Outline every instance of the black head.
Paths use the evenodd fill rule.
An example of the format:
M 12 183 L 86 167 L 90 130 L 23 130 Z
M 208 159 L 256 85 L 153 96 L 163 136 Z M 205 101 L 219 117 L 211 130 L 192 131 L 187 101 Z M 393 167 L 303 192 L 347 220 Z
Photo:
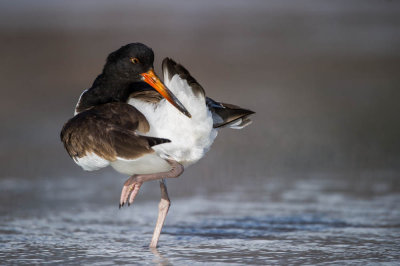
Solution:
M 191 117 L 190 113 L 186 109 L 175 96 L 162 82 L 154 72 L 153 68 L 154 56 L 152 49 L 141 43 L 132 43 L 126 45 L 111 53 L 107 58 L 102 74 L 97 77 L 90 89 L 83 93 L 75 111 L 80 112 L 93 106 L 116 101 L 125 102 L 132 91 L 144 87 L 137 84 L 144 82 L 150 85 L 156 90 L 167 100 L 186 116 Z M 136 84 L 136 86 L 131 85 Z
M 108 57 L 105 65 L 103 71 L 104 74 L 110 77 L 111 76 L 116 78 L 134 82 L 134 81 L 138 81 L 143 79 L 140 74 L 147 72 L 153 68 L 154 56 L 152 49 L 145 45 L 141 43 L 132 43 L 126 45 L 111 53 Z

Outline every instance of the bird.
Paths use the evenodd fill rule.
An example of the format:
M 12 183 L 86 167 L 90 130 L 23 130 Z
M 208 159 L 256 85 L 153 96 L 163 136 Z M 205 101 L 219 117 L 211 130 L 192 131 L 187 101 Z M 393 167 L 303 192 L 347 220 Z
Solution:
M 226 127 L 240 129 L 252 123 L 250 116 L 255 112 L 237 106 L 216 101 L 206 96 L 205 91 L 187 69 L 170 58 L 165 58 L 162 62 L 163 83 L 154 70 L 154 51 L 143 43 L 129 43 L 109 54 L 101 74 L 97 76 L 90 88 L 83 91 L 74 110 L 74 116 L 65 123 L 61 131 L 60 136 L 66 150 L 75 163 L 85 170 L 92 171 L 110 166 L 119 172 L 130 176 L 123 185 L 120 197 L 119 208 L 133 203 L 143 183 L 152 180 L 159 180 L 161 192 L 157 221 L 150 244 L 151 249 L 157 247 L 162 228 L 170 206 L 170 200 L 167 189 L 165 179 L 179 177 L 187 167 L 201 159 L 210 148 L 216 137 L 219 129 Z

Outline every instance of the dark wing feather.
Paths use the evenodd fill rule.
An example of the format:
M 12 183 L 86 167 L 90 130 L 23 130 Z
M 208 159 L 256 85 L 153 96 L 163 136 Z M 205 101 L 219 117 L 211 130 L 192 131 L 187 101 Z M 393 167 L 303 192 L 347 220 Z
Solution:
M 170 142 L 168 139 L 157 138 L 137 135 L 136 133 L 131 131 L 119 128 L 115 128 L 109 132 L 112 139 L 113 147 L 115 151 L 117 156 L 128 159 L 134 159 L 139 157 L 145 154 L 153 152 L 151 147 L 159 144 Z
M 153 89 L 152 90 L 148 89 L 150 90 L 136 91 L 130 94 L 129 98 L 133 98 L 149 103 L 157 103 L 164 99 L 157 91 Z
M 175 61 L 169 58 L 165 58 L 162 63 L 162 70 L 164 74 L 164 79 L 167 79 L 171 80 L 174 75 L 179 75 L 180 78 L 186 80 L 188 84 L 192 89 L 194 94 L 196 95 L 200 95 L 205 96 L 205 92 L 201 85 L 197 82 L 195 78 L 190 74 L 188 70 L 181 65 L 176 63 Z
M 90 153 L 94 153 L 103 158 L 110 161 L 114 161 L 118 157 L 129 159 L 134 159 L 148 153 L 153 153 L 152 146 L 168 142 L 171 142 L 166 139 L 142 136 L 137 133 L 144 133 L 149 131 L 149 125 L 145 117 L 134 107 L 124 103 L 109 103 L 103 105 L 97 106 L 76 115 L 65 124 L 61 132 L 61 139 L 66 149 L 71 157 L 80 158 Z
M 231 126 L 233 128 L 243 128 L 251 123 L 249 115 L 256 113 L 250 110 L 241 108 L 238 106 L 231 104 L 221 103 L 214 100 L 208 97 L 206 99 L 206 103 L 213 116 L 213 128 L 227 127 Z

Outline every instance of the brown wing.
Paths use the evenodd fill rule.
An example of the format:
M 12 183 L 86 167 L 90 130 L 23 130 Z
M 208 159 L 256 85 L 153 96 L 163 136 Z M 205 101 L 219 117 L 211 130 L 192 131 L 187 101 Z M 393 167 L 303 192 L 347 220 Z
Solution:
M 142 136 L 137 133 L 144 133 L 149 131 L 149 125 L 145 117 L 134 107 L 124 103 L 109 103 L 100 106 L 94 107 L 75 116 L 65 124 L 61 132 L 61 139 L 70 156 L 74 158 L 80 158 L 92 152 L 105 159 L 113 162 L 118 157 L 129 159 L 135 159 L 145 154 L 154 152 L 151 147 L 162 143 L 171 142 L 166 139 Z
M 153 89 L 148 89 L 150 90 L 137 91 L 130 94 L 129 98 L 133 98 L 149 103 L 157 103 L 164 99 L 158 92 Z

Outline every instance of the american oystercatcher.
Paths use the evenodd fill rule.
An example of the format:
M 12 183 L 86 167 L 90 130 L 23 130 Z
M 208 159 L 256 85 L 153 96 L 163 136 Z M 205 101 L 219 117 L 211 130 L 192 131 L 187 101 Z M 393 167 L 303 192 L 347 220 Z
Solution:
M 64 126 L 61 132 L 61 140 L 72 159 L 85 170 L 92 171 L 111 165 L 117 171 L 130 176 L 124 184 L 120 198 L 119 207 L 132 204 L 143 182 L 160 179 L 161 197 L 158 217 L 150 247 L 156 247 L 170 203 L 164 178 L 175 178 L 182 174 L 184 168 L 198 161 L 208 151 L 216 136 L 218 129 L 223 127 L 242 128 L 251 123 L 249 116 L 255 112 L 229 104 L 219 103 L 205 96 L 205 91 L 183 66 L 168 58 L 163 60 L 162 67 L 165 86 L 153 71 L 154 54 L 152 49 L 141 43 L 134 43 L 123 46 L 109 55 L 102 72 L 95 80 L 92 86 L 81 94 L 75 109 L 75 115 Z

